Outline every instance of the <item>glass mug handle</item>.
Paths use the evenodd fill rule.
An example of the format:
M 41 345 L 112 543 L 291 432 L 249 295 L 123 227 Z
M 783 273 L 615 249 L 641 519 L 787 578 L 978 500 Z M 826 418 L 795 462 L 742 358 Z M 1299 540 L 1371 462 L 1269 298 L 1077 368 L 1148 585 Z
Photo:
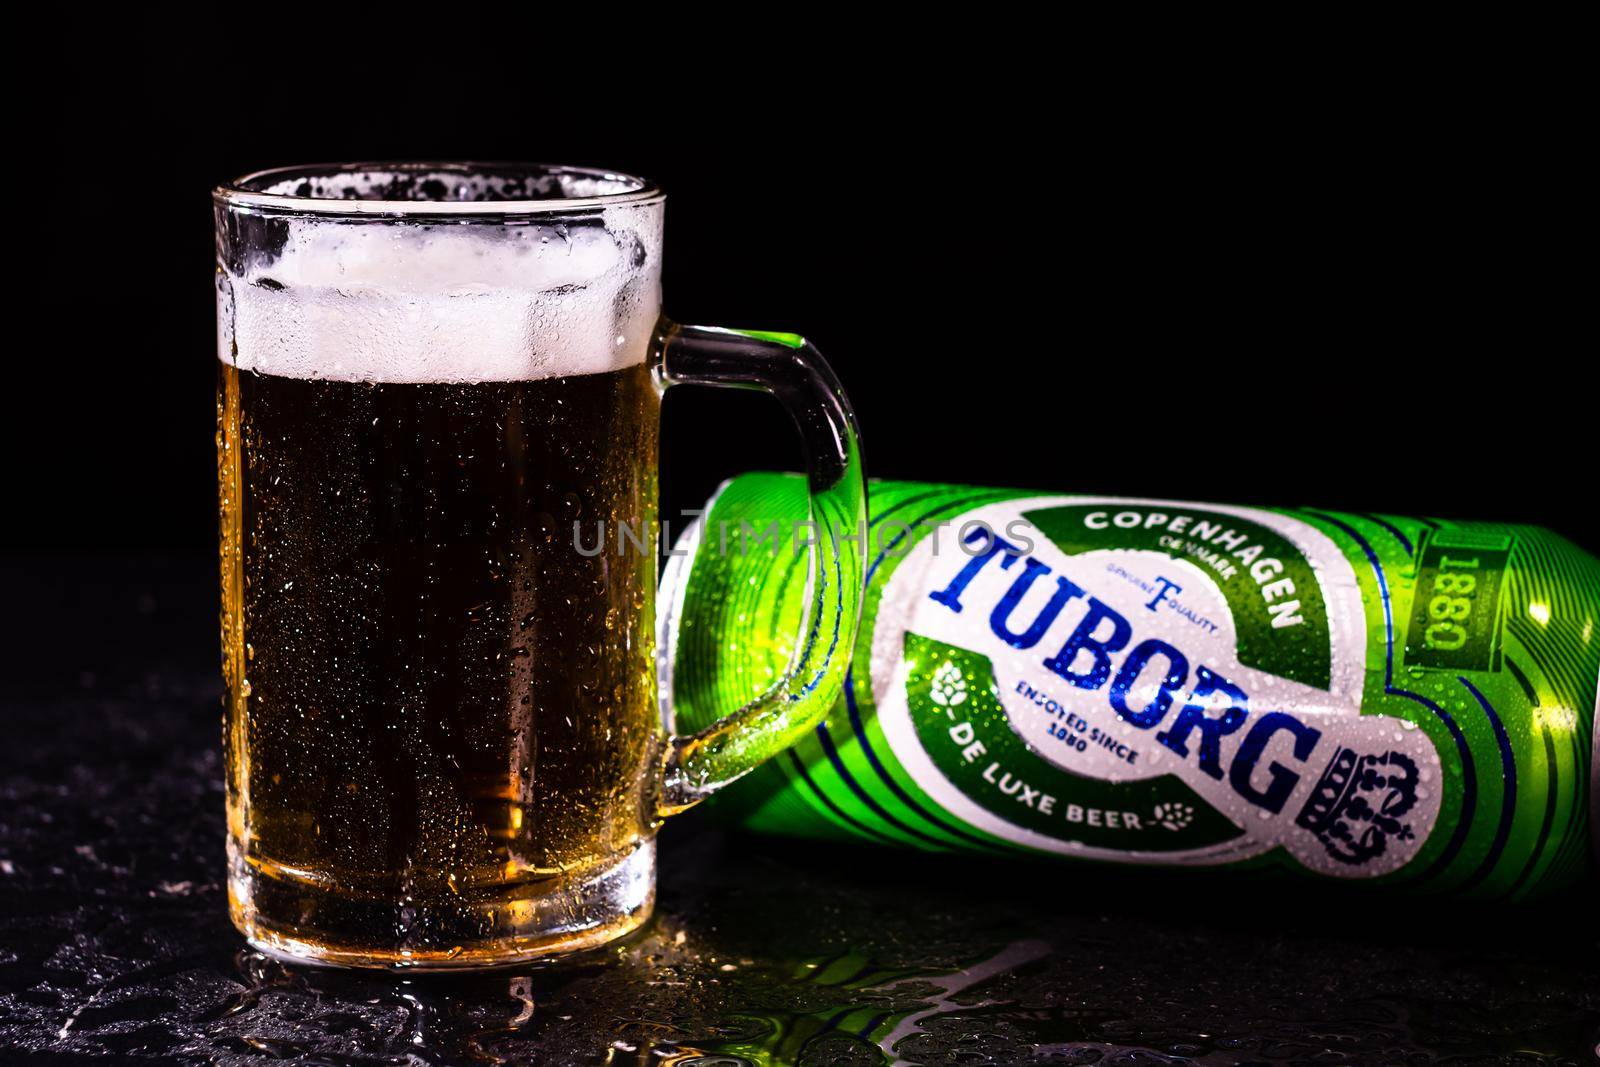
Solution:
M 680 325 L 663 320 L 656 333 L 657 364 L 662 385 L 695 384 L 762 390 L 778 398 L 800 431 L 806 462 L 811 519 L 816 527 L 816 542 L 811 546 L 809 595 L 797 650 L 784 677 L 763 695 L 696 733 L 668 739 L 658 815 L 680 813 L 797 741 L 820 722 L 840 692 L 855 642 L 862 597 L 861 532 L 867 513 L 858 431 L 853 413 L 835 374 L 814 347 L 797 335 Z

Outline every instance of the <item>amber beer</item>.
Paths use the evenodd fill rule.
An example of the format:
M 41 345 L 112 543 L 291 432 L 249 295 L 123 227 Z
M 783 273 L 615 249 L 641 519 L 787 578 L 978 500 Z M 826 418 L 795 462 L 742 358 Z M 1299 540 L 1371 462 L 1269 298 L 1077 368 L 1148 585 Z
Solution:
M 234 865 L 260 915 L 296 916 L 296 927 L 278 936 L 380 941 L 401 933 L 425 951 L 494 939 L 514 929 L 554 876 L 586 873 L 637 847 L 652 818 L 647 773 L 655 752 L 651 617 L 655 559 L 640 552 L 575 553 L 573 520 L 649 528 L 654 520 L 658 399 L 647 367 L 641 363 L 617 371 L 531 381 L 469 384 L 317 381 L 246 372 L 222 363 L 219 389 L 225 673 L 233 707 L 227 747 L 234 821 L 248 798 L 251 827 Z
M 654 644 L 659 393 L 682 381 L 767 389 L 790 409 L 809 455 L 811 507 L 846 530 L 864 518 L 864 491 L 852 418 L 831 370 L 795 336 L 676 325 L 659 315 L 663 194 L 641 179 L 582 169 L 519 164 L 373 164 L 292 168 L 249 176 L 217 190 L 218 450 L 230 917 L 256 948 L 291 959 L 345 965 L 434 969 L 520 962 L 601 944 L 643 923 L 654 903 L 655 828 L 812 728 L 838 692 L 859 614 L 860 562 L 854 543 L 825 536 L 811 549 L 810 633 L 823 633 L 754 702 L 692 736 L 673 737 L 659 724 Z

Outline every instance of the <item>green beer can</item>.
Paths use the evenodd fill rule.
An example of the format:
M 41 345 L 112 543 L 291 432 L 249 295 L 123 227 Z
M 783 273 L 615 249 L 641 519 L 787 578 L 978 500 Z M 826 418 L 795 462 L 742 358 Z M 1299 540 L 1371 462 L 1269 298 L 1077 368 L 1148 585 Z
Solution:
M 867 567 L 862 622 L 842 691 L 817 730 L 711 802 L 752 831 L 870 841 L 918 849 L 1037 853 L 1138 864 L 1265 868 L 1517 898 L 1580 878 L 1591 866 L 1600 639 L 1600 562 L 1557 535 L 1536 527 L 1303 509 L 1242 507 L 901 482 L 872 483 L 870 523 L 857 531 L 820 529 L 809 519 L 803 478 L 754 473 L 726 482 L 675 544 L 661 580 L 658 645 L 664 714 L 682 731 L 710 724 L 777 683 L 803 642 L 839 640 L 801 624 L 809 578 L 807 546 L 822 537 L 857 538 Z

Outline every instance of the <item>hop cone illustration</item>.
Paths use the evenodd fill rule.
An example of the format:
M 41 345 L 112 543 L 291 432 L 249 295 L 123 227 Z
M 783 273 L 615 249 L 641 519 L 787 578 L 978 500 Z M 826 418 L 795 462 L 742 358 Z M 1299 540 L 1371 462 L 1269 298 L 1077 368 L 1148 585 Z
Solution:
M 1172 831 L 1179 831 L 1188 826 L 1193 820 L 1193 808 L 1189 805 L 1178 802 L 1165 802 L 1156 805 L 1153 812 L 1154 820 L 1164 827 Z
M 930 689 L 930 697 L 935 704 L 946 707 L 951 707 L 963 703 L 967 696 L 967 685 L 961 671 L 954 664 L 947 662 L 935 672 Z

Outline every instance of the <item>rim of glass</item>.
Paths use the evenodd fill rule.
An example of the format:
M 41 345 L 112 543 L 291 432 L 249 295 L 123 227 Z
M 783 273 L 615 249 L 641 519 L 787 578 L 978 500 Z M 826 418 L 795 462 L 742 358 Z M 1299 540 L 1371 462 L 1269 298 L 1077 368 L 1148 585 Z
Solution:
M 245 174 L 213 188 L 214 201 L 233 207 L 301 215 L 413 217 L 534 215 L 571 212 L 664 200 L 664 191 L 647 179 L 619 171 L 571 165 L 508 161 L 367 161 L 354 163 L 304 164 L 270 168 Z M 301 196 L 260 191 L 250 185 L 265 185 L 298 177 L 326 177 L 371 171 L 457 172 L 464 175 L 503 172 L 559 177 L 566 176 L 625 185 L 620 191 L 582 197 L 551 196 L 509 200 L 456 201 L 397 199 L 352 199 Z

